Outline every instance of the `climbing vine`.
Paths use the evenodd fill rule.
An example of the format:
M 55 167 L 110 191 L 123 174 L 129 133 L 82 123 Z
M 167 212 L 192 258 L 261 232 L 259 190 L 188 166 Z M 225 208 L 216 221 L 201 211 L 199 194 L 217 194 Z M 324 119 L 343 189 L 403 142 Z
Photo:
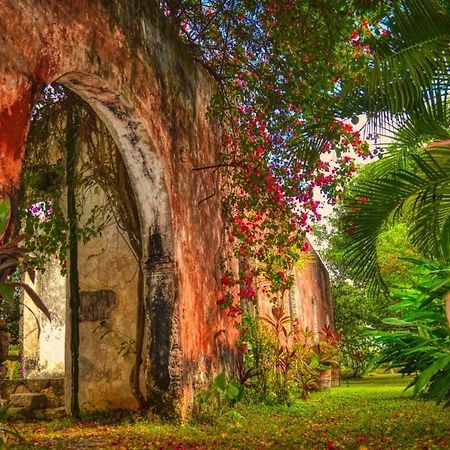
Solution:
M 329 1 L 283 0 L 208 0 L 197 2 L 186 0 L 159 0 L 163 13 L 174 25 L 195 59 L 203 65 L 216 81 L 218 88 L 211 107 L 212 114 L 224 124 L 223 149 L 218 165 L 204 170 L 221 170 L 223 174 L 223 204 L 227 226 L 221 282 L 224 291 L 217 303 L 231 315 L 241 314 L 240 300 L 254 301 L 256 280 L 266 280 L 264 290 L 275 302 L 292 283 L 291 268 L 310 247 L 305 238 L 312 225 L 321 219 L 321 208 L 325 203 L 333 204 L 340 199 L 345 180 L 355 172 L 357 159 L 371 157 L 368 145 L 347 119 L 354 106 L 344 95 L 344 87 L 352 84 L 372 60 L 373 47 L 390 38 L 379 20 L 383 8 L 358 8 L 359 3 L 346 0 Z

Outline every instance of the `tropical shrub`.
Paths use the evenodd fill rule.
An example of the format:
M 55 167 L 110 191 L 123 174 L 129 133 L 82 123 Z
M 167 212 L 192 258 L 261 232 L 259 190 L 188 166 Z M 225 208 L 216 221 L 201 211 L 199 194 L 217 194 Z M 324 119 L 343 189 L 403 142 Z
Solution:
M 317 351 L 319 358 L 321 364 L 328 366 L 339 366 L 338 358 L 339 360 L 339 349 L 341 337 L 340 334 L 329 325 L 324 325 L 320 332 L 321 338 L 317 345 Z
M 202 423 L 211 422 L 217 417 L 230 412 L 232 407 L 243 398 L 245 390 L 244 385 L 239 381 L 232 377 L 227 376 L 225 372 L 220 372 L 215 378 L 210 389 L 205 389 L 198 392 L 195 398 L 193 412 L 193 417 L 195 421 Z
M 38 308 L 50 319 L 50 314 L 47 308 L 40 298 L 28 284 L 13 280 L 14 271 L 19 267 L 28 272 L 31 280 L 34 280 L 34 271 L 30 262 L 31 255 L 23 246 L 24 236 L 18 236 L 10 239 L 6 242 L 6 237 L 11 218 L 11 203 L 9 197 L 0 198 L 0 304 L 3 309 L 3 304 L 13 303 L 16 301 L 15 292 L 17 288 L 23 288 L 27 293 Z M 4 447 L 6 443 L 6 436 L 10 435 L 20 440 L 23 440 L 19 433 L 10 425 L 4 426 L 1 421 L 5 419 L 7 407 L 0 407 L 0 449 Z
M 367 329 L 374 328 L 375 325 L 379 325 L 380 321 L 383 317 L 378 299 L 371 297 L 364 288 L 343 281 L 333 280 L 332 287 L 332 292 L 336 325 L 341 334 L 340 349 L 340 363 L 344 375 L 350 378 L 357 378 L 362 376 L 368 369 L 373 359 L 376 355 L 376 348 L 374 344 L 374 339 L 366 334 Z M 380 312 L 379 316 L 376 315 Z
M 274 346 L 273 337 L 263 329 L 259 320 L 247 310 L 242 316 L 241 329 L 240 328 L 242 344 L 240 347 L 242 354 L 242 365 L 245 370 L 252 370 L 256 375 L 249 382 L 249 388 L 247 392 L 247 396 L 250 400 L 257 401 L 263 401 L 268 398 L 270 390 L 272 374 L 272 369 L 274 362 Z
M 319 345 L 314 344 L 312 331 L 302 327 L 278 306 L 273 306 L 270 316 L 257 318 L 247 311 L 243 316 L 241 332 L 244 368 L 252 371 L 252 375 L 248 381 L 248 387 L 246 394 L 249 400 L 271 404 L 285 404 L 296 398 L 306 399 L 312 390 L 316 390 L 320 370 L 328 368 L 337 360 L 338 347 L 337 342 L 337 333 L 325 327 L 322 331 L 322 339 Z
M 317 240 L 327 242 L 327 247 L 321 251 L 321 256 L 324 260 L 331 274 L 331 286 L 336 327 L 340 334 L 340 354 L 339 358 L 343 376 L 351 378 L 361 377 L 369 368 L 377 352 L 373 337 L 366 334 L 367 329 L 380 329 L 383 319 L 389 316 L 388 308 L 396 300 L 379 292 L 373 292 L 368 289 L 363 282 L 354 277 L 352 271 L 347 266 L 346 250 L 351 244 L 353 238 L 342 221 L 342 208 L 337 208 L 335 216 L 331 220 L 332 229 L 328 230 L 324 227 L 317 227 L 314 232 Z M 413 258 L 417 257 L 418 253 L 408 240 L 408 231 L 406 225 L 401 222 L 390 226 L 379 235 L 377 242 L 377 252 L 380 263 L 380 271 L 384 282 L 387 286 L 392 287 L 411 284 L 414 280 L 411 270 L 413 265 L 404 259 L 405 256 Z M 365 179 L 370 173 L 370 167 L 364 166 L 355 177 L 355 181 Z M 360 205 L 364 205 L 360 198 Z
M 323 367 L 321 363 L 319 354 L 316 353 L 313 342 L 313 334 L 311 330 L 301 328 L 297 327 L 295 334 L 295 341 L 294 345 L 295 355 L 292 366 L 292 377 L 294 381 L 295 394 L 300 396 L 303 399 L 307 399 L 312 391 L 316 390 L 319 376 L 319 370 Z
M 438 264 L 414 260 L 419 276 L 416 286 L 409 289 L 401 289 L 392 293 L 402 300 L 390 308 L 392 312 L 397 313 L 397 317 L 385 319 L 384 323 L 389 326 L 391 330 L 373 332 L 374 340 L 384 349 L 375 361 L 376 366 L 384 365 L 389 368 L 397 369 L 403 374 L 416 376 L 407 388 L 414 387 L 413 395 L 423 395 L 435 399 L 437 403 L 445 402 L 445 406 L 450 406 L 450 330 L 447 324 L 444 309 L 444 298 L 450 292 L 450 268 Z
M 23 245 L 26 236 L 20 235 L 12 238 L 5 242 L 5 236 L 11 217 L 11 204 L 9 198 L 0 199 L 0 298 L 5 302 L 15 302 L 15 289 L 20 288 L 24 289 L 38 308 L 50 319 L 50 314 L 47 308 L 40 298 L 29 285 L 20 281 L 15 281 L 12 276 L 17 267 L 22 267 L 28 274 L 32 282 L 34 282 L 35 274 L 33 267 L 30 263 L 32 256 Z

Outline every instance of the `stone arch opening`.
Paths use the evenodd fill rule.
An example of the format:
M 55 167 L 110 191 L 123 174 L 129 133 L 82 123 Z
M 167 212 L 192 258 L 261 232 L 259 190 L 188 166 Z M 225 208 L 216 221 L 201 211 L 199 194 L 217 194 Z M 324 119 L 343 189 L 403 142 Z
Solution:
M 219 195 L 211 196 L 216 191 L 218 179 L 206 171 L 192 170 L 217 164 L 221 148 L 220 127 L 207 113 L 215 88 L 206 72 L 194 62 L 172 28 L 168 26 L 156 3 L 130 0 L 78 2 L 61 2 L 50 0 L 46 2 L 0 2 L 4 41 L 0 51 L 0 148 L 0 192 L 13 196 L 18 185 L 31 108 L 42 85 L 58 81 L 88 101 L 108 127 L 121 150 L 138 196 L 144 247 L 142 262 L 146 283 L 146 327 L 149 345 L 143 352 L 149 363 L 145 378 L 149 398 L 164 414 L 186 415 L 192 402 L 194 391 L 201 388 L 217 373 L 226 368 L 232 369 L 237 354 L 235 346 L 237 335 L 232 319 L 221 312 L 216 303 L 220 293 L 219 273 L 217 267 L 218 251 L 222 243 L 223 219 Z
M 140 263 L 145 279 L 145 298 L 144 311 L 145 345 L 141 352 L 144 362 L 145 374 L 141 372 L 142 390 L 146 393 L 150 403 L 158 404 L 169 397 L 175 397 L 178 387 L 174 369 L 180 363 L 177 353 L 179 346 L 176 341 L 178 337 L 176 306 L 176 282 L 173 260 L 173 239 L 170 206 L 162 167 L 155 151 L 137 116 L 121 95 L 107 88 L 100 78 L 86 73 L 72 72 L 55 80 L 81 98 L 92 108 L 108 130 L 119 150 L 129 176 L 139 215 L 142 249 Z M 92 363 L 99 348 L 92 348 L 80 353 L 80 403 L 87 409 L 103 409 L 107 407 L 132 408 L 137 406 L 130 391 L 124 393 L 129 387 L 129 374 L 118 378 L 114 373 L 114 362 L 109 361 L 109 369 L 100 371 Z M 104 303 L 103 314 L 109 307 L 109 314 L 115 308 L 117 299 L 113 298 L 114 289 L 108 289 L 108 277 L 89 276 L 89 271 L 95 271 L 95 262 L 85 253 L 86 274 L 81 276 L 80 289 L 91 304 Z M 81 339 L 93 346 L 93 340 L 88 336 L 94 334 L 96 323 L 107 319 L 95 315 L 96 308 L 89 312 L 85 306 L 82 319 L 94 323 L 83 327 Z M 66 405 L 70 404 L 70 360 L 66 338 Z M 137 321 L 126 307 L 120 312 L 128 330 Z M 122 248 L 122 256 L 116 251 L 123 263 L 127 261 Z M 115 391 L 122 391 L 122 395 L 113 395 Z M 118 273 L 117 277 L 127 277 L 122 273 Z M 101 361 L 101 353 L 97 359 L 97 363 Z M 117 361 L 116 369 L 122 363 Z

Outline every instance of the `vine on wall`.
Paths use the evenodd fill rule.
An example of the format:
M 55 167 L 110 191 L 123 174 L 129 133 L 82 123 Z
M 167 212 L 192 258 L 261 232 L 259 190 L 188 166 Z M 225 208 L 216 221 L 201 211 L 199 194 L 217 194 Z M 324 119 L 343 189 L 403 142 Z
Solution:
M 60 260 L 62 273 L 66 273 L 66 263 L 70 242 L 72 243 L 70 255 L 74 254 L 74 242 L 80 241 L 85 243 L 102 233 L 105 228 L 114 223 L 125 236 L 138 267 L 138 288 L 135 348 L 135 360 L 130 376 L 130 386 L 140 408 L 144 408 L 147 402 L 140 388 L 140 374 L 144 337 L 144 278 L 141 265 L 142 245 L 139 215 L 130 180 L 119 151 L 108 131 L 92 109 L 80 98 L 59 86 L 55 85 L 46 89 L 35 108 L 26 150 L 26 158 L 23 174 L 23 229 L 31 237 L 27 242 L 29 249 L 37 256 L 38 268 L 44 270 L 47 259 L 56 257 Z M 105 198 L 104 202 L 96 205 L 89 211 L 85 211 L 86 199 L 95 192 L 101 192 Z M 75 146 L 76 164 L 71 172 L 65 168 L 68 157 L 69 143 Z M 72 205 L 65 201 L 64 196 L 71 179 L 73 192 Z M 71 123 L 73 130 L 74 142 L 66 140 Z M 75 402 L 73 412 L 77 415 L 78 407 Z M 70 291 L 76 291 L 79 287 L 72 285 Z M 73 358 L 76 366 L 76 353 Z M 72 262 L 71 267 L 77 264 Z
M 346 181 L 356 170 L 356 159 L 371 157 L 367 144 L 345 119 L 362 105 L 354 105 L 346 93 L 354 87 L 368 65 L 372 63 L 373 47 L 388 43 L 389 33 L 380 20 L 385 12 L 382 6 L 369 8 L 349 0 L 327 1 L 289 0 L 233 1 L 209 0 L 194 2 L 187 0 L 159 0 L 160 7 L 188 47 L 192 55 L 213 77 L 217 85 L 217 92 L 211 107 L 212 114 L 224 124 L 223 148 L 221 159 L 213 169 L 222 171 L 223 204 L 227 227 L 221 282 L 223 292 L 217 303 L 233 316 L 241 313 L 240 301 L 255 301 L 255 280 L 266 279 L 266 294 L 275 302 L 292 284 L 291 269 L 310 245 L 304 238 L 312 225 L 321 219 L 320 207 L 325 203 L 333 204 L 339 200 Z M 236 258 L 240 261 L 239 267 L 231 262 Z

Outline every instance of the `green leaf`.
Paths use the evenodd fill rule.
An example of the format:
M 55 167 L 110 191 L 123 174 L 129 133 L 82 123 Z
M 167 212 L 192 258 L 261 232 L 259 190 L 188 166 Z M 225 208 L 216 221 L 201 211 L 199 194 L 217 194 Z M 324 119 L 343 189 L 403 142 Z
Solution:
M 320 359 L 319 355 L 315 354 L 314 354 L 311 359 L 310 365 L 312 369 L 314 369 L 319 368 L 320 364 Z
M 14 301 L 14 289 L 12 286 L 5 283 L 0 283 L 0 296 L 4 298 L 5 300 L 10 301 Z
M 444 318 L 443 314 L 434 312 L 432 311 L 419 311 L 414 313 L 408 314 L 404 316 L 404 320 L 408 321 L 417 320 L 424 320 L 429 321 L 442 322 L 443 318 Z
M 330 370 L 332 366 L 330 365 L 322 364 L 322 363 L 317 366 L 317 368 L 320 370 Z
M 213 388 L 217 390 L 224 391 L 225 391 L 227 382 L 226 380 L 226 376 L 225 372 L 222 372 L 214 379 L 213 384 Z
M 411 326 L 411 323 L 405 320 L 400 319 L 396 318 L 387 318 L 382 321 L 382 322 L 389 325 L 406 327 Z
M 446 287 L 450 286 L 450 276 L 449 276 L 435 286 L 433 287 L 432 291 L 436 291 L 445 286 Z
M 442 369 L 449 365 L 450 365 L 450 355 L 444 355 L 438 359 L 430 366 L 422 372 L 417 381 L 415 385 L 414 392 L 416 394 L 420 393 L 427 385 L 433 376 Z
M 6 230 L 10 220 L 11 210 L 11 205 L 9 197 L 4 197 L 6 198 L 0 199 L 0 242 Z
M 239 395 L 239 387 L 234 384 L 232 380 L 227 386 L 226 389 L 226 395 L 227 399 L 232 400 L 236 400 Z
M 387 166 L 384 158 L 374 163 L 369 174 L 372 178 L 359 180 L 352 189 L 353 199 L 349 203 L 343 220 L 355 230 L 346 253 L 347 261 L 355 277 L 373 286 L 384 285 L 380 273 L 377 243 L 380 235 L 388 223 L 404 220 L 408 225 L 411 242 L 424 254 L 441 259 L 446 253 L 450 242 L 440 238 L 446 234 L 450 225 L 450 151 L 445 154 L 422 150 L 421 153 L 410 155 L 410 166 L 393 171 L 391 166 Z M 366 202 L 363 206 L 359 201 L 361 197 L 366 197 Z M 378 172 L 374 171 L 377 166 Z

